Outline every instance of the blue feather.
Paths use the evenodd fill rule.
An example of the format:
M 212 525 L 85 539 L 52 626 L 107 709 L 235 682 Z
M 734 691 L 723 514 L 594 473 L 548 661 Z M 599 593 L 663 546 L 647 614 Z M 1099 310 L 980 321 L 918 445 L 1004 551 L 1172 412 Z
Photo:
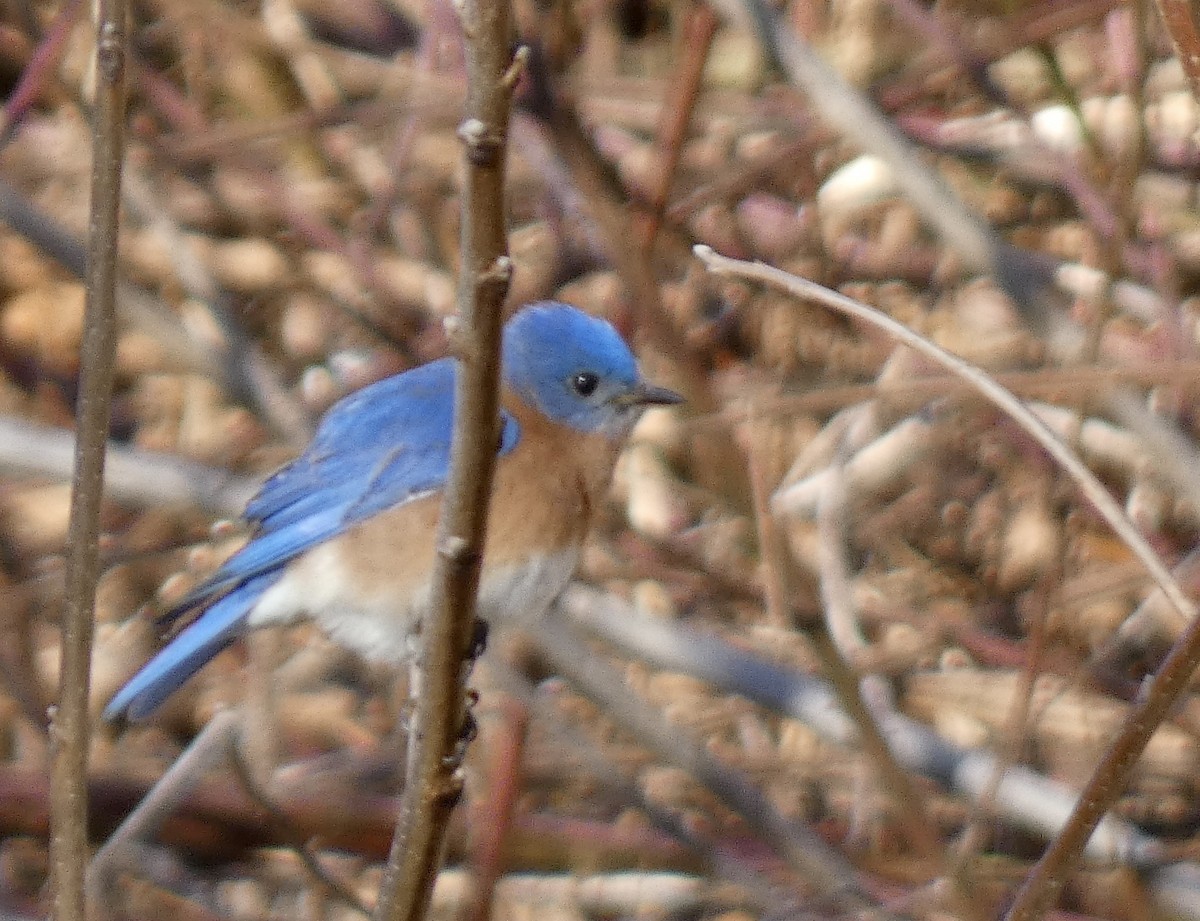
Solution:
M 244 516 L 258 527 L 250 541 L 219 568 L 217 572 L 159 620 L 167 623 L 202 605 L 212 605 L 178 635 L 115 696 L 103 713 L 106 720 L 145 718 L 194 673 L 242 632 L 250 613 L 268 588 L 280 579 L 288 562 L 379 512 L 432 493 L 444 484 L 449 463 L 453 422 L 455 362 L 444 359 L 377 382 L 342 400 L 327 413 L 306 452 L 268 478 L 247 508 Z M 511 452 L 519 438 L 519 426 L 511 416 L 503 412 L 500 454 Z
M 326 414 L 306 452 L 268 478 L 244 512 L 255 531 L 248 543 L 192 594 L 163 617 L 168 621 L 202 605 L 211 605 L 122 689 L 105 710 L 106 719 L 145 717 L 242 630 L 265 592 L 279 581 L 290 561 L 383 511 L 437 492 L 444 485 L 450 462 L 456 363 L 446 358 L 380 381 L 340 401 Z M 547 302 L 519 311 L 505 327 L 502 358 L 504 383 L 509 392 L 550 421 L 579 431 L 623 439 L 647 404 L 675 401 L 668 391 L 643 386 L 634 357 L 613 326 L 565 305 Z M 500 457 L 513 451 L 522 435 L 511 414 L 501 412 Z
M 219 570 L 161 618 L 167 623 L 255 576 L 275 570 L 306 551 L 338 535 L 375 514 L 432 493 L 444 484 L 449 463 L 453 421 L 454 362 L 444 359 L 377 382 L 344 399 L 328 412 L 307 451 L 269 478 L 248 505 L 244 516 L 259 527 L 247 545 L 223 564 Z M 501 456 L 513 450 L 519 439 L 519 425 L 509 414 L 502 412 Z
M 203 615 L 187 627 L 125 685 L 104 709 L 103 718 L 108 721 L 142 719 L 154 711 L 183 683 L 219 652 L 231 643 L 241 631 L 248 615 L 263 593 L 281 577 L 282 572 L 274 571 L 247 581 L 212 605 Z

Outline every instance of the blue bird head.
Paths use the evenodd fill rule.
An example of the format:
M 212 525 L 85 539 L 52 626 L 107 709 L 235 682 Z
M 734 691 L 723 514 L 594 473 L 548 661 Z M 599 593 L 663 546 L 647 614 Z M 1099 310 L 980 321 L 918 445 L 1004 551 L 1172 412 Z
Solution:
M 549 419 L 582 432 L 603 434 L 615 438 L 625 437 L 645 407 L 681 403 L 682 397 L 672 391 L 643 381 L 631 350 L 610 323 L 558 302 L 539 302 L 520 311 L 511 318 L 504 329 L 502 361 L 504 382 L 528 403 L 542 411 Z

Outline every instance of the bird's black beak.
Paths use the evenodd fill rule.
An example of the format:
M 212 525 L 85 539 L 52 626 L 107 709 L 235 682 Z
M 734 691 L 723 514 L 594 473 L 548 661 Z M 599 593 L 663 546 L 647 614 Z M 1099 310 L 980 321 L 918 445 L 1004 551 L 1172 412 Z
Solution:
M 621 396 L 620 401 L 629 407 L 662 406 L 675 405 L 685 402 L 684 397 L 669 389 L 647 383 L 641 382 Z

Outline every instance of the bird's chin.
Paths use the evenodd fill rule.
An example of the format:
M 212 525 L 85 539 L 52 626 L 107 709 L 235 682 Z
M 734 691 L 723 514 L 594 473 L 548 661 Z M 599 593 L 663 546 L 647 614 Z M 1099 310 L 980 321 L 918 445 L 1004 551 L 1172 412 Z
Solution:
M 645 407 L 635 406 L 623 410 L 615 414 L 600 427 L 599 433 L 610 440 L 619 443 L 627 440 L 641 417 Z

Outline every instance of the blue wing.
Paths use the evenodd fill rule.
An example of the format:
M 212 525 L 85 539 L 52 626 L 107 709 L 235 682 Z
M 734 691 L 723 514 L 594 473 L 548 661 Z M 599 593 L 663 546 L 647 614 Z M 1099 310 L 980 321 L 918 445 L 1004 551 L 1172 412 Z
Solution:
M 247 506 L 243 517 L 258 526 L 254 538 L 188 598 L 165 616 L 172 618 L 253 577 L 275 569 L 314 546 L 340 534 L 374 514 L 431 493 L 443 486 L 448 468 L 453 421 L 454 362 L 443 359 L 372 384 L 339 402 L 325 415 L 312 442 L 302 455 L 270 477 Z M 515 446 L 520 432 L 513 417 L 502 412 L 502 432 L 498 453 L 505 454 Z
M 143 719 L 159 707 L 187 679 L 236 638 L 244 624 L 247 613 L 265 590 L 278 579 L 281 573 L 273 572 L 247 581 L 220 599 L 178 635 L 128 682 L 122 687 L 105 708 L 103 718 L 108 721 Z
M 342 533 L 376 513 L 428 494 L 443 486 L 449 463 L 453 418 L 454 362 L 444 359 L 377 382 L 340 401 L 326 414 L 306 452 L 270 477 L 246 507 L 245 518 L 258 526 L 254 537 L 202 585 L 162 618 L 169 621 L 196 607 L 216 602 L 170 643 L 122 689 L 105 710 L 105 719 L 140 718 L 150 713 L 185 680 L 237 636 L 261 595 L 280 578 L 285 564 L 307 550 Z M 499 454 L 509 453 L 519 440 L 516 420 L 503 412 Z

